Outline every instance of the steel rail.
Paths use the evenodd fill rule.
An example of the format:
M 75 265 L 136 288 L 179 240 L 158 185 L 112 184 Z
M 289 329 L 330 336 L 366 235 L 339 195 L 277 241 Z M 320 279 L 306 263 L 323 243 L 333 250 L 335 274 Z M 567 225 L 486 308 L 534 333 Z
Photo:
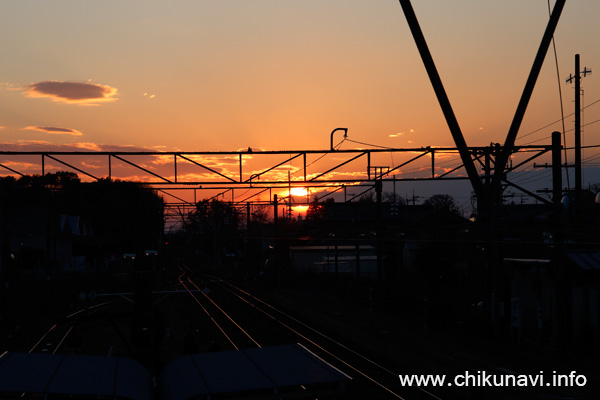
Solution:
M 312 332 L 351 353 L 372 365 L 397 378 L 397 374 L 385 367 L 334 339 L 279 309 L 238 287 L 218 277 L 207 274 L 205 275 L 229 286 L 248 297 L 247 299 L 243 297 L 222 285 L 221 287 L 242 301 L 281 325 L 309 343 L 338 361 L 388 393 L 399 399 L 406 400 L 402 396 L 362 371 L 357 367 L 344 360 L 295 329 L 278 318 L 250 301 L 249 299 L 255 302 L 263 305 L 267 308 L 283 316 L 307 329 Z M 420 387 L 418 389 L 435 399 L 440 400 L 440 398 Z

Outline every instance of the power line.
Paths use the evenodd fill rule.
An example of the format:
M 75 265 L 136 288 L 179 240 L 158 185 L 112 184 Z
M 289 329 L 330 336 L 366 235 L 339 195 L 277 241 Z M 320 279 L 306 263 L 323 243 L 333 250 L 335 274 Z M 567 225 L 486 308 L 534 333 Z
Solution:
M 566 148 L 567 143 L 566 140 L 566 135 L 564 119 L 565 120 L 562 94 L 561 83 L 557 53 L 556 47 L 555 36 L 552 37 L 552 42 L 554 54 L 557 76 L 558 89 L 559 93 L 559 98 L 561 114 L 563 141 L 565 148 Z M 551 18 L 551 9 L 550 0 L 546 3 L 548 4 L 548 13 Z M 567 173 L 566 177 L 567 179 L 567 187 L 570 188 L 569 174 Z M 568 163 L 567 157 L 567 153 L 566 149 L 565 149 L 564 154 L 565 162 Z
M 391 147 L 389 147 L 377 145 L 366 143 L 358 141 L 355 141 L 350 139 L 346 139 L 347 141 L 358 144 L 370 146 L 378 148 L 387 149 L 394 149 Z
M 325 153 L 319 157 L 309 164 L 305 166 L 307 168 L 311 166 L 320 160 L 328 154 L 329 153 Z M 344 141 L 348 140 L 347 138 L 343 138 L 339 143 L 334 146 L 334 150 L 338 150 L 336 149 L 341 146 Z M 295 171 L 290 173 L 293 175 L 296 174 L 304 169 L 305 168 L 299 168 Z
M 542 127 L 528 133 L 520 136 L 518 140 L 521 140 L 526 137 L 538 132 L 551 126 L 555 124 L 563 121 L 567 118 L 572 116 L 576 113 L 572 113 L 567 115 L 562 118 L 548 124 Z M 582 110 L 583 110 L 592 106 L 598 103 L 600 103 L 600 99 L 597 100 L 582 108 Z M 571 129 L 566 131 L 567 132 L 573 131 L 575 129 Z M 599 121 L 595 121 L 593 122 L 597 122 Z
M 546 140 L 548 139 L 545 137 L 544 137 L 542 138 L 528 142 L 524 145 L 528 145 Z M 581 125 L 584 127 L 600 122 L 600 119 Z M 575 130 L 574 128 L 570 129 L 565 132 L 571 132 Z M 569 148 L 565 146 L 565 150 L 569 149 Z M 587 148 L 587 146 L 582 146 L 582 148 Z

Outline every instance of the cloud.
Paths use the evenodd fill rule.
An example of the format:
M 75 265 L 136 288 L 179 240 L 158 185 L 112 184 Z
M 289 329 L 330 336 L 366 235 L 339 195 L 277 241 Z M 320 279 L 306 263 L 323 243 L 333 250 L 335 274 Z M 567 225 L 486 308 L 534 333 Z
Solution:
M 45 97 L 50 98 L 56 102 L 62 102 L 70 104 L 91 105 L 95 105 L 100 102 L 108 102 L 117 100 L 115 96 L 117 93 L 117 89 L 110 86 L 90 83 L 54 81 L 41 81 L 43 82 L 33 83 L 26 87 L 25 93 L 28 97 L 35 98 L 41 98 Z
M 14 84 L 6 82 L 0 82 L 0 88 L 4 88 L 5 90 L 14 91 L 18 91 L 23 89 Z
M 73 129 L 56 127 L 40 126 L 28 126 L 22 129 L 26 130 L 30 130 L 44 132 L 50 134 L 72 135 L 73 136 L 81 136 L 82 134 L 81 132 Z
M 363 172 L 349 172 L 333 171 L 319 177 L 315 182 L 324 180 L 347 179 L 356 179 L 357 182 L 363 180 L 367 178 L 366 174 Z M 320 173 L 312 173 L 307 175 L 307 179 L 311 180 L 322 174 Z M 350 185 L 351 183 L 346 182 L 345 184 Z
M 15 151 L 19 152 L 28 151 L 52 151 L 61 152 L 80 151 L 85 150 L 89 151 L 110 152 L 117 152 L 122 151 L 127 152 L 146 151 L 150 151 L 153 149 L 142 147 L 123 145 L 112 145 L 89 143 L 83 142 L 64 144 L 59 144 L 41 140 L 18 140 L 15 142 L 0 142 L 0 146 L 3 151 Z
M 28 173 L 35 173 L 39 169 L 39 165 L 35 163 L 6 160 L 2 160 L 3 165 L 12 169 L 19 170 L 19 171 L 26 170 L 23 172 Z M 7 172 L 3 168 L 2 172 Z M 7 176 L 5 175 L 3 174 L 3 176 Z M 33 171 L 35 172 L 30 172 Z
M 47 141 L 39 140 L 18 140 L 16 144 L 14 143 L 2 143 L 3 147 L 14 145 L 14 146 L 21 147 L 33 146 L 42 145 L 55 145 L 52 143 Z M 12 149 L 8 149 L 9 151 Z
M 74 146 L 80 149 L 88 150 L 91 151 L 102 151 L 102 147 L 95 143 L 83 142 L 79 142 L 81 143 L 77 143 L 71 144 Z
M 57 144 L 42 140 L 19 140 L 12 142 L 0 142 L 0 147 L 5 152 L 73 152 L 90 151 L 94 152 L 147 151 L 152 149 L 140 147 L 120 145 L 108 145 L 82 142 L 66 144 Z M 0 163 L 17 170 L 22 173 L 31 174 L 41 174 L 41 159 L 30 155 L 20 155 L 0 154 Z M 72 158 L 65 158 L 70 164 L 99 177 L 108 177 L 108 167 L 106 155 Z M 129 179 L 127 175 L 133 172 L 137 172 L 134 167 L 128 167 L 123 163 L 113 160 L 113 168 L 120 166 L 126 166 L 125 170 L 118 176 L 113 173 L 113 177 L 121 179 Z M 46 172 L 51 172 L 70 169 L 64 165 L 46 159 L 45 168 Z M 0 176 L 11 175 L 6 171 L 0 168 Z M 90 180 L 91 178 L 76 172 L 84 180 Z M 131 179 L 145 180 L 135 175 Z

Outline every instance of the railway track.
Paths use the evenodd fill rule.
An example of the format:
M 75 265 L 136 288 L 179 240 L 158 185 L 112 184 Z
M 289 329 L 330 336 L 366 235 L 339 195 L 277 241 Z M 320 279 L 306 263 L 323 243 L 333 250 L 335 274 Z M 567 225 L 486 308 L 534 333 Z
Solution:
M 296 343 L 300 343 L 314 353 L 353 378 L 352 388 L 349 392 L 350 398 L 397 399 L 442 399 L 437 395 L 422 388 L 401 386 L 393 367 L 385 366 L 305 322 L 270 304 L 228 281 L 212 275 L 204 275 L 200 277 L 194 277 L 193 271 L 182 262 L 179 266 L 181 273 L 179 277 L 181 285 L 185 288 L 196 303 L 201 307 L 204 321 L 215 326 L 229 345 L 226 349 L 238 349 Z
M 176 290 L 159 292 L 164 296 L 155 299 L 154 305 L 168 298 L 174 303 L 164 302 L 164 310 L 172 310 L 172 306 L 183 306 L 174 318 L 184 317 L 197 321 L 197 326 L 214 337 L 215 347 L 184 352 L 179 354 L 207 351 L 236 350 L 299 343 L 313 353 L 352 378 L 345 398 L 352 398 L 424 400 L 460 398 L 468 399 L 483 398 L 505 399 L 526 398 L 529 392 L 515 390 L 497 395 L 497 391 L 487 391 L 488 396 L 481 397 L 482 391 L 466 390 L 464 393 L 456 388 L 422 387 L 407 387 L 401 385 L 398 374 L 415 374 L 406 368 L 407 362 L 394 364 L 394 358 L 371 354 L 366 346 L 362 347 L 334 329 L 328 330 L 329 325 L 298 317 L 295 313 L 262 298 L 251 291 L 215 275 L 197 274 L 181 260 L 178 264 L 179 275 L 175 282 Z M 77 333 L 77 328 L 88 323 L 95 324 L 95 313 L 102 313 L 126 301 L 122 298 L 102 303 L 74 312 L 49 327 L 30 349 L 29 353 L 43 353 L 52 354 L 74 350 L 64 348 Z M 469 363 L 469 369 L 488 369 L 483 365 Z M 176 349 L 166 361 L 178 355 Z M 111 310 L 110 315 L 119 314 Z M 158 367 L 153 373 L 160 372 Z
M 77 334 L 77 330 L 78 320 L 83 317 L 88 318 L 99 312 L 105 311 L 110 308 L 121 304 L 126 300 L 118 299 L 100 303 L 92 306 L 83 308 L 66 316 L 66 317 L 57 321 L 51 326 L 47 330 L 33 346 L 28 351 L 28 353 L 40 353 L 55 354 L 61 351 L 70 338 Z
M 73 324 L 58 323 L 51 326 L 46 332 L 29 351 L 29 353 L 36 353 L 38 352 L 43 353 L 56 354 L 66 340 L 73 329 Z
M 289 343 L 300 343 L 323 359 L 353 378 L 351 398 L 392 399 L 420 399 L 424 400 L 461 398 L 462 399 L 519 399 L 542 398 L 555 399 L 580 398 L 584 399 L 591 398 L 582 390 L 557 387 L 479 387 L 475 386 L 465 387 L 447 386 L 409 387 L 401 385 L 398 374 L 410 375 L 419 373 L 410 367 L 408 362 L 394 364 L 392 355 L 382 360 L 380 356 L 374 355 L 349 343 L 337 333 L 330 332 L 289 312 L 222 278 L 212 275 L 205 275 L 212 299 L 228 311 L 230 316 L 246 326 L 256 340 L 263 345 L 273 345 Z M 431 370 L 439 367 L 438 372 L 450 377 L 469 371 L 473 373 L 484 370 L 489 374 L 499 374 L 507 372 L 496 365 L 457 355 L 449 359 L 442 351 L 438 358 L 432 359 L 431 363 L 440 358 L 440 365 L 428 367 L 430 373 L 437 373 Z

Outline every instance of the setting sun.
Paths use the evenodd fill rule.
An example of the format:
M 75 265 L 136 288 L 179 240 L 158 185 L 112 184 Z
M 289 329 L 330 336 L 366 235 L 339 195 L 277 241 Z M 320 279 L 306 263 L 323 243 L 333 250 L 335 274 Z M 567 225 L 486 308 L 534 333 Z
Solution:
M 290 194 L 293 196 L 306 196 L 308 193 L 307 188 L 301 187 L 294 187 L 290 189 Z

